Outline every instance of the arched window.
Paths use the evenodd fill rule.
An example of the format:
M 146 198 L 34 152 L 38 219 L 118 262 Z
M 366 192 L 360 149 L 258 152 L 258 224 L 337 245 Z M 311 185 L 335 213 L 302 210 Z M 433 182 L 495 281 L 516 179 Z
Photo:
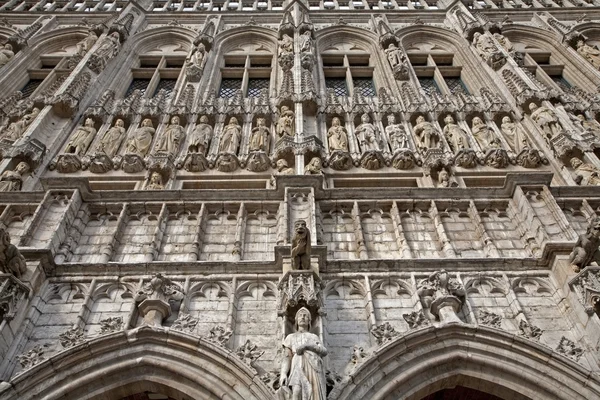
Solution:
M 322 66 L 325 82 L 325 88 L 328 92 L 332 92 L 337 96 L 353 96 L 357 94 L 362 96 L 371 97 L 376 95 L 376 86 L 373 79 L 374 66 L 374 62 L 371 58 L 371 52 L 367 49 L 358 45 L 347 43 L 339 43 L 324 49 L 321 53 Z

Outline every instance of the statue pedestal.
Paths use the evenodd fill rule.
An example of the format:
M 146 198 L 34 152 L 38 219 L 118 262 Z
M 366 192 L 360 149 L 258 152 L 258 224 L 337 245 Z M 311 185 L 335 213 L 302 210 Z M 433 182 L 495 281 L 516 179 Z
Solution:
M 457 312 L 461 309 L 462 303 L 458 297 L 450 295 L 447 296 L 439 297 L 432 302 L 431 307 L 431 313 L 438 317 L 441 323 L 457 322 L 461 323 L 462 322 L 458 317 Z
M 171 315 L 171 308 L 168 302 L 163 300 L 155 299 L 146 299 L 138 305 L 138 309 L 140 313 L 144 318 L 144 323 L 151 326 L 162 327 L 162 321 L 167 318 Z

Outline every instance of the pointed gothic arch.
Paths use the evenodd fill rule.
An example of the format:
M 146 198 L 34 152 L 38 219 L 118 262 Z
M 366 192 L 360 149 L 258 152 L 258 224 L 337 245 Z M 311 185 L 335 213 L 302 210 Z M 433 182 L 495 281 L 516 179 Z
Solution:
M 331 394 L 330 400 L 348 400 L 355 399 L 388 400 L 396 399 L 419 400 L 443 388 L 450 388 L 460 385 L 488 393 L 506 399 L 582 400 L 600 397 L 600 380 L 584 367 L 545 346 L 510 333 L 482 326 L 477 327 L 463 324 L 450 324 L 440 328 L 432 326 L 402 336 L 375 351 L 373 355 L 351 373 Z
M 272 393 L 260 380 L 257 372 L 238 359 L 233 353 L 205 340 L 182 332 L 157 328 L 143 327 L 128 331 L 122 331 L 92 339 L 82 344 L 59 353 L 15 377 L 11 381 L 0 386 L 0 400 L 23 400 L 36 398 L 70 400 L 97 400 L 107 398 L 119 398 L 143 391 L 158 391 L 179 400 L 222 400 L 262 400 L 272 398 Z

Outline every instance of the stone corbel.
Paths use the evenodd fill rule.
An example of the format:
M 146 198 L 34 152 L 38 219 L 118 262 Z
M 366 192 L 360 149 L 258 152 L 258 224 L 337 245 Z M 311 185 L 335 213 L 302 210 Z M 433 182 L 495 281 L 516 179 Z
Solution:
M 150 281 L 137 295 L 135 299 L 139 313 L 144 319 L 144 325 L 162 327 L 162 322 L 172 314 L 172 309 L 169 300 L 179 301 L 183 299 L 183 294 L 177 286 L 172 281 L 158 273 Z
M 442 323 L 458 322 L 462 322 L 457 314 L 461 309 L 464 304 L 465 291 L 462 285 L 457 279 L 450 277 L 449 273 L 443 270 L 430 274 L 428 278 L 424 279 L 419 283 L 417 292 L 420 298 L 423 308 Z

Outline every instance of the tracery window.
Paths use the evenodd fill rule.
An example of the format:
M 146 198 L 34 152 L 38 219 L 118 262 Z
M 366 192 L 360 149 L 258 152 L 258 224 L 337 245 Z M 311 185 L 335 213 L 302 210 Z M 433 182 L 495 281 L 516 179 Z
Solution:
M 125 94 L 125 98 L 136 90 L 140 90 L 145 97 L 152 97 L 162 89 L 166 91 L 167 96 L 170 96 L 173 92 L 185 60 L 185 56 L 168 55 L 142 55 L 139 59 L 139 67 L 132 69 L 132 80 Z
M 547 86 L 557 88 L 564 91 L 570 89 L 572 85 L 569 82 L 563 75 L 564 68 L 565 66 L 557 62 L 552 56 L 550 52 L 539 50 L 526 50 L 524 60 L 524 68 L 536 77 L 536 78 Z
M 375 83 L 373 79 L 373 68 L 370 55 L 347 44 L 340 44 L 334 48 L 328 49 L 322 53 L 322 58 L 323 70 L 325 81 L 325 87 L 328 92 L 332 91 L 337 96 L 353 96 L 356 94 L 368 97 L 376 96 Z
M 453 54 L 438 50 L 422 51 L 410 50 L 406 52 L 422 89 L 425 94 L 429 96 L 435 93 L 444 95 L 461 93 L 466 94 L 470 93 L 469 89 L 461 77 L 462 73 L 462 66 L 458 65 Z
M 39 62 L 34 68 L 28 69 L 28 80 L 19 89 L 23 94 L 23 98 L 34 96 L 39 94 L 52 85 L 57 80 L 66 77 L 70 72 L 67 66 L 69 56 L 64 56 L 64 53 L 58 56 L 51 54 L 42 55 Z
M 249 54 L 247 55 L 226 55 L 224 58 L 224 66 L 221 70 L 221 83 L 219 87 L 219 97 L 228 98 L 233 98 L 240 89 L 244 97 L 252 98 L 259 97 L 263 91 L 269 92 L 271 87 L 272 55 L 256 54 Z

